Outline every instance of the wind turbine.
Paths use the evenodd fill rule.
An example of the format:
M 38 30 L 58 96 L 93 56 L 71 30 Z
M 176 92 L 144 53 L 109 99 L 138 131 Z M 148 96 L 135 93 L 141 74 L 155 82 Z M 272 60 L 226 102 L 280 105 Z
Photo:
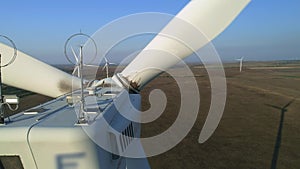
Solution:
M 77 71 L 77 77 L 80 77 L 80 74 L 79 65 L 80 67 L 79 63 L 80 63 L 78 59 L 78 57 L 74 50 L 72 46 L 71 45 L 71 50 L 76 61 L 75 67 L 72 73 L 73 76 Z M 81 54 L 81 49 L 80 51 L 80 56 Z
M 105 63 L 105 64 L 102 70 L 104 70 L 105 68 L 106 72 L 106 78 L 109 78 L 109 66 L 112 65 L 117 65 L 114 63 L 110 63 L 106 57 L 104 57 Z
M 72 46 L 71 45 L 71 50 L 76 62 L 77 63 L 74 63 L 75 66 L 73 71 L 72 74 L 72 75 L 78 76 L 76 77 L 80 78 L 80 60 L 78 56 L 74 50 Z M 94 65 L 93 65 L 82 63 L 82 68 L 85 67 L 98 68 L 98 66 Z M 83 46 L 85 45 L 79 45 L 79 55 L 80 57 L 83 53 L 82 54 Z M 76 74 L 77 71 L 77 75 Z
M 68 46 L 68 45 L 73 38 L 78 37 L 82 37 L 86 38 L 92 42 L 95 49 L 95 54 L 91 61 L 94 61 L 97 55 L 97 46 L 95 41 L 88 35 L 81 32 L 81 30 L 80 29 L 80 33 L 73 34 L 73 35 L 69 37 L 65 43 L 64 49 L 64 53 L 66 57 L 66 58 L 71 64 L 75 65 L 74 69 L 72 73 L 74 76 L 77 71 L 77 77 L 80 78 L 81 78 L 80 76 L 81 72 L 79 71 L 83 71 L 83 67 L 91 67 L 98 68 L 98 66 L 92 65 L 91 65 L 84 63 L 83 58 L 83 48 L 86 46 L 82 44 L 77 44 L 79 47 L 79 54 L 76 54 L 76 53 L 72 45 L 70 47 L 72 53 L 75 60 L 75 64 L 72 60 L 68 54 L 67 50 Z M 82 42 L 80 43 L 84 43 L 86 42 Z
M 60 169 L 74 166 L 81 168 L 100 169 L 98 168 L 146 169 L 150 168 L 145 155 L 137 158 L 127 155 L 131 153 L 143 154 L 144 150 L 139 140 L 141 128 L 139 123 L 128 119 L 121 115 L 117 107 L 129 113 L 141 108 L 141 100 L 140 91 L 152 80 L 161 73 L 178 63 L 178 58 L 183 59 L 192 54 L 194 50 L 200 49 L 220 34 L 238 15 L 251 0 L 194 0 L 189 2 L 161 32 L 160 35 L 169 35 L 176 38 L 166 38 L 162 36 L 156 36 L 122 72 L 113 76 L 110 81 L 113 85 L 109 87 L 102 86 L 103 79 L 83 89 L 81 79 L 68 74 L 35 59 L 21 52 L 12 66 L 3 69 L 3 82 L 8 85 L 31 91 L 55 98 L 49 102 L 10 118 L 13 120 L 5 126 L 0 126 L 0 132 L 4 137 L 0 137 L 0 154 L 10 155 L 16 154 L 22 157 L 22 161 L 18 158 L 12 157 L 26 168 Z M 76 123 L 78 120 L 72 107 L 77 107 L 69 102 L 68 97 L 76 100 L 79 88 L 84 91 L 84 99 L 94 101 L 86 106 L 86 112 L 87 116 L 86 123 L 82 124 Z M 206 35 L 207 41 L 199 43 L 193 32 L 186 31 L 186 26 L 176 22 L 176 18 L 186 21 Z M 176 53 L 176 58 L 169 57 L 162 53 L 153 53 L 150 58 L 148 51 L 167 51 L 172 54 Z M 191 43 L 193 50 L 187 48 L 184 43 L 178 43 L 177 37 Z M 1 52 L 5 55 L 12 49 L 0 43 Z M 94 95 L 86 94 L 89 87 L 95 90 Z M 212 130 L 218 126 L 208 126 L 208 130 Z M 109 63 L 106 59 L 106 69 L 108 70 Z
M 240 69 L 239 69 L 241 73 L 242 71 L 243 63 L 244 57 L 239 58 L 241 59 L 237 59 L 235 60 L 239 61 L 240 65 Z

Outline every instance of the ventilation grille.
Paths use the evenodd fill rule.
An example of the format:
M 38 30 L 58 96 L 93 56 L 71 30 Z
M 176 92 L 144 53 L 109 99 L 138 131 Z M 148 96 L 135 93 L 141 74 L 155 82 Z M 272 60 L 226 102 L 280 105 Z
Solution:
M 120 135 L 120 142 L 123 153 L 124 152 L 129 144 L 131 143 L 134 138 L 134 130 L 132 122 L 131 122 L 129 126 L 128 124 L 128 126 L 123 132 L 122 130 L 122 135 Z

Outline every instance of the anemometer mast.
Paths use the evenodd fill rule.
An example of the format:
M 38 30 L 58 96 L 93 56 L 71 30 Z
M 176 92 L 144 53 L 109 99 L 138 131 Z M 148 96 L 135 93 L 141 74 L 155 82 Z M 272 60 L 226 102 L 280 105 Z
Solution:
M 67 59 L 71 64 L 75 65 L 75 68 L 73 74 L 77 69 L 78 73 L 78 77 L 80 78 L 80 102 L 79 100 L 80 107 L 78 115 L 78 124 L 85 124 L 89 121 L 88 120 L 86 116 L 85 107 L 84 84 L 83 73 L 84 62 L 83 53 L 83 49 L 84 45 L 80 44 L 79 47 L 79 58 L 76 54 L 71 45 L 71 49 L 76 61 L 76 63 L 73 63 L 73 62 L 70 58 L 67 52 L 67 47 L 70 40 L 78 36 L 81 36 L 89 39 L 94 45 L 96 52 L 93 59 L 91 60 L 93 61 L 97 55 L 97 47 L 95 41 L 88 35 L 84 34 L 80 32 L 69 37 L 65 43 L 64 52 Z
M 79 124 L 88 122 L 86 121 L 85 108 L 84 90 L 83 77 L 83 47 L 81 44 L 80 48 L 79 65 L 79 69 L 78 69 L 80 77 L 81 82 L 80 86 L 81 94 L 80 109 L 78 122 Z
M 2 65 L 2 58 L 1 49 L 0 52 L 0 124 L 5 124 L 5 111 L 3 108 L 4 104 L 5 106 L 6 104 L 11 111 L 16 111 L 18 108 L 19 98 L 15 95 L 9 95 L 3 96 L 2 91 L 2 68 L 6 67 L 13 63 L 15 61 L 17 54 L 17 49 L 15 44 L 11 39 L 6 36 L 2 35 L 0 35 L 0 39 L 1 37 L 7 40 L 11 43 L 14 48 L 14 52 L 12 57 L 10 61 L 9 59 L 9 62 L 5 63 Z M 11 105 L 12 104 L 16 105 L 15 109 L 12 108 Z

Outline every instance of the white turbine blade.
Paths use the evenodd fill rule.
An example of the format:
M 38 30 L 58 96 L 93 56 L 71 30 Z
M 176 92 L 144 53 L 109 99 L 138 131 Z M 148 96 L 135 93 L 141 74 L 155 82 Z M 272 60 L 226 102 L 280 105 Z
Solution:
M 2 77 L 3 83 L 8 85 L 41 94 L 51 97 L 55 98 L 65 94 L 71 92 L 72 88 L 72 79 L 74 83 L 73 89 L 80 88 L 80 79 L 76 78 L 73 79 L 73 76 L 35 59 L 19 51 L 15 61 L 10 65 L 6 67 L 2 68 Z M 10 60 L 11 54 L 14 49 L 6 45 L 0 43 L 0 52 L 2 56 L 2 63 L 6 63 Z
M 107 63 L 110 65 L 118 65 L 115 63 Z
M 74 74 L 77 70 L 78 67 L 76 65 L 72 73 L 73 76 Z
M 79 70 L 78 72 L 79 66 L 77 65 L 74 69 L 72 73 L 73 76 L 75 76 L 76 71 L 77 73 L 77 77 L 79 77 Z
M 104 56 L 105 62 L 106 63 L 108 63 L 108 59 L 105 57 Z
M 81 78 L 80 77 L 80 75 L 81 71 L 78 65 L 77 73 L 77 77 Z
M 108 66 L 109 65 L 105 64 L 102 69 L 103 70 L 107 68 Z
M 135 83 L 138 87 L 137 90 L 141 90 L 146 84 L 162 72 L 173 66 L 179 62 L 179 59 L 183 59 L 207 44 L 223 31 L 238 15 L 242 10 L 251 0 L 193 0 L 162 30 L 160 34 L 153 39 L 146 47 L 120 74 L 129 82 Z M 198 30 L 197 33 L 202 32 L 204 36 L 202 37 L 195 37 L 195 30 Z M 184 20 L 188 24 L 182 24 Z M 112 77 L 117 81 L 118 77 Z M 187 43 L 188 47 L 183 43 Z
M 88 67 L 99 68 L 99 66 L 93 65 L 84 64 L 85 67 Z
M 77 64 L 78 62 L 78 58 L 72 46 L 71 45 L 71 49 L 73 54 L 76 61 Z

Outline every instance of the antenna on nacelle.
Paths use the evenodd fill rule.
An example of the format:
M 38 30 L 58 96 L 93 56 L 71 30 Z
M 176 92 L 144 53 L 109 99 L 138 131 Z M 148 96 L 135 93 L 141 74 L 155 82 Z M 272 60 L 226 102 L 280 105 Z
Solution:
M 2 68 L 6 67 L 13 63 L 15 61 L 17 54 L 17 49 L 15 44 L 11 39 L 6 36 L 2 35 L 0 35 L 0 38 L 3 38 L 9 41 L 12 45 L 14 49 L 13 55 L 11 59 L 6 63 L 5 62 L 2 66 L 2 60 L 1 49 L 0 52 L 0 124 L 5 124 L 5 112 L 3 108 L 4 104 L 5 106 L 6 104 L 11 111 L 15 111 L 18 109 L 19 99 L 16 95 L 9 95 L 3 96 L 2 93 Z M 12 104 L 16 105 L 15 109 L 12 108 L 11 105 Z
M 71 47 L 72 52 L 74 57 L 76 61 L 76 63 L 72 62 L 72 61 L 67 53 L 67 47 L 70 40 L 76 37 L 81 36 L 82 36 L 89 39 L 94 45 L 96 53 L 95 54 L 92 60 L 92 61 L 96 58 L 97 54 L 97 46 L 95 42 L 90 36 L 80 32 L 69 37 L 66 42 L 65 44 L 64 51 L 66 57 L 69 62 L 75 66 L 74 70 L 72 74 L 73 74 L 77 71 L 78 72 L 77 76 L 79 77 L 81 81 L 80 86 L 80 102 L 79 100 L 80 107 L 78 117 L 78 124 L 86 124 L 88 121 L 85 110 L 85 105 L 84 86 L 83 72 L 84 62 L 83 49 L 84 45 L 80 44 L 79 47 L 79 58 L 77 55 L 74 50 L 72 46 Z M 92 65 L 88 65 L 86 66 L 90 66 Z

